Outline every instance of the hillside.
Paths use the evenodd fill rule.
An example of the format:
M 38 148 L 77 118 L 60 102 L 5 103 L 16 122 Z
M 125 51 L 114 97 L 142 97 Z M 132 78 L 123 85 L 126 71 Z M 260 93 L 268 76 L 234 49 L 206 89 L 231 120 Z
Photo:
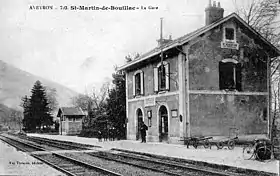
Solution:
M 72 97 L 77 95 L 78 93 L 62 85 L 48 80 L 31 74 L 29 73 L 14 67 L 0 60 L 0 104 L 6 105 L 8 107 L 16 109 L 20 108 L 21 96 L 22 98 L 25 94 L 26 95 L 30 96 L 31 95 L 30 91 L 34 85 L 35 81 L 39 80 L 42 82 L 43 86 L 46 86 L 51 88 L 55 88 L 57 91 L 57 99 L 60 107 L 61 106 L 70 106 L 71 104 L 71 99 Z

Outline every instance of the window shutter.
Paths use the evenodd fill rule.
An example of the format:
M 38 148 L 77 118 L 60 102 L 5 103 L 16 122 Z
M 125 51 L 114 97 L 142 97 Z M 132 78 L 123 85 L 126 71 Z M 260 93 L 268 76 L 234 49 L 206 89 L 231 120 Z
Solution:
M 235 73 L 236 77 L 236 90 L 241 91 L 242 89 L 242 72 L 241 63 L 237 63 L 236 66 L 236 75 Z
M 135 89 L 136 89 L 135 85 L 136 87 L 135 82 L 135 75 L 133 75 L 133 96 L 137 95 L 136 94 Z
M 225 80 L 223 78 L 223 67 L 224 63 L 223 62 L 219 62 L 219 84 L 220 90 L 222 90 L 225 88 L 224 84 L 225 86 L 224 82 Z
M 141 95 L 144 95 L 144 74 L 142 71 L 140 74 L 140 81 L 141 87 L 140 85 L 141 89 Z
M 167 63 L 164 68 L 165 68 L 165 72 L 166 84 L 166 90 L 169 90 L 170 86 L 170 72 L 169 74 L 170 70 L 169 67 L 169 63 Z
M 156 66 L 154 69 L 154 91 L 157 92 L 158 92 L 158 69 Z

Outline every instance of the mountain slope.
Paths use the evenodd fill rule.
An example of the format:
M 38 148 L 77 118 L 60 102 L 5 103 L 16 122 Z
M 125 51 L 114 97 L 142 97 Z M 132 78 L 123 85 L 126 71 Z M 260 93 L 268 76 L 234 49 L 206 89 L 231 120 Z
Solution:
M 68 106 L 72 105 L 71 100 L 71 98 L 77 95 L 78 95 L 78 93 L 62 85 L 48 80 L 31 74 L 29 73 L 14 67 L 0 60 L 0 103 L 1 103 L 11 108 L 17 109 L 20 108 L 21 97 L 25 96 L 26 95 L 30 96 L 31 94 L 30 92 L 34 84 L 37 80 L 41 81 L 42 85 L 47 87 L 54 88 L 57 90 L 57 99 L 60 107 L 61 106 Z

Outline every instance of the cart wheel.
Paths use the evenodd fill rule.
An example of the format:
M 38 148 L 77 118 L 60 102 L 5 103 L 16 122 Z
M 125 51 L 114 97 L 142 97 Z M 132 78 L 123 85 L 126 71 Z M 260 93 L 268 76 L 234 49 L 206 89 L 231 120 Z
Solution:
M 234 140 L 229 140 L 227 146 L 228 144 L 228 149 L 231 150 L 233 150 L 235 146 L 235 144 Z
M 253 158 L 255 155 L 254 150 L 255 150 L 253 146 L 254 145 L 247 145 L 249 146 L 245 146 L 243 149 L 243 157 L 245 160 L 249 160 Z
M 218 142 L 216 143 L 217 149 L 222 149 L 224 147 L 224 143 L 222 142 Z
M 204 145 L 204 148 L 209 148 L 210 147 L 210 143 L 208 139 L 206 139 L 203 145 Z
M 193 142 L 193 146 L 196 150 L 198 146 L 198 142 L 196 141 Z

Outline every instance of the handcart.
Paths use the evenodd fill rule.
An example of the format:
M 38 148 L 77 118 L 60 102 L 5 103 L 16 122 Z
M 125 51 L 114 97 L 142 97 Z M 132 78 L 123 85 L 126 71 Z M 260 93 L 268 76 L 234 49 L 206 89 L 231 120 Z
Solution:
M 236 128 L 230 128 L 229 131 L 229 137 L 220 139 L 218 142 L 216 142 L 217 149 L 221 149 L 225 146 L 227 146 L 229 150 L 233 150 L 235 146 L 236 141 L 238 141 L 238 129 Z
M 191 145 L 196 149 L 197 148 L 199 144 L 201 144 L 205 147 L 203 148 L 209 148 L 210 146 L 209 138 L 210 139 L 214 138 L 212 137 L 199 136 L 197 137 L 184 137 L 180 139 L 180 141 L 184 141 L 184 144 L 188 146 L 187 147 L 188 149 L 190 144 Z

